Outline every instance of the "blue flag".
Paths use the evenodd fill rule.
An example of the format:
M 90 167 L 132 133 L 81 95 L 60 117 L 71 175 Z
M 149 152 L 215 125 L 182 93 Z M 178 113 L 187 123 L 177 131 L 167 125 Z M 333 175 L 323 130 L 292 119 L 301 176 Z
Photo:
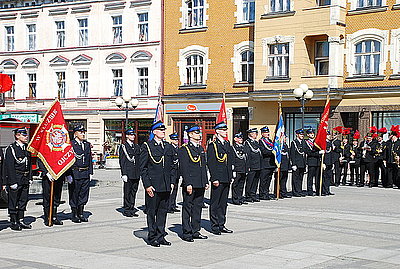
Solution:
M 279 120 L 275 134 L 274 145 L 274 150 L 276 159 L 276 163 L 279 168 L 281 163 L 282 157 L 282 151 L 284 143 L 285 131 L 282 113 L 280 113 Z

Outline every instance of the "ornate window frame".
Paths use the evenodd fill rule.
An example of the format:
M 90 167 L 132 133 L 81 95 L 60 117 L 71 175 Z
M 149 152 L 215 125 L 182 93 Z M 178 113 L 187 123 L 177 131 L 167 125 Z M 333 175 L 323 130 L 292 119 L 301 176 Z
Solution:
M 189 86 L 191 85 L 186 85 L 187 78 L 186 69 L 186 58 L 192 55 L 200 55 L 203 57 L 204 61 L 204 66 L 203 75 L 204 85 L 208 84 L 207 83 L 208 75 L 208 67 L 211 63 L 211 59 L 209 59 L 209 49 L 208 47 L 204 47 L 197 45 L 192 45 L 180 50 L 179 51 L 179 60 L 177 64 L 179 71 L 181 86 Z
M 288 75 L 289 79 L 291 75 L 291 65 L 294 64 L 294 55 L 295 51 L 294 49 L 295 41 L 295 37 L 293 36 L 286 36 L 276 35 L 276 36 L 264 38 L 262 39 L 263 55 L 262 66 L 263 64 L 266 68 L 265 72 L 266 76 L 264 77 L 269 77 L 269 66 L 268 62 L 269 50 L 269 45 L 271 45 L 279 43 L 288 43 L 289 45 L 289 60 Z
M 254 42 L 252 41 L 244 41 L 240 43 L 235 45 L 234 44 L 234 49 L 233 53 L 234 57 L 230 59 L 233 64 L 233 68 L 235 83 L 239 83 L 243 81 L 241 81 L 242 76 L 241 69 L 241 54 L 246 51 L 249 50 L 253 52 L 254 52 Z M 253 71 L 253 76 L 254 74 L 254 69 Z

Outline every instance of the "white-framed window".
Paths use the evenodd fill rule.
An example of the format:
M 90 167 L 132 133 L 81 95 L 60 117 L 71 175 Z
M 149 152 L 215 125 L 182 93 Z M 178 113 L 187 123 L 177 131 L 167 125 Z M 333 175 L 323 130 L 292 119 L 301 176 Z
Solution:
M 326 6 L 331 5 L 331 0 L 319 0 L 317 1 L 318 5 L 319 6 Z
M 113 24 L 112 28 L 113 36 L 113 44 L 118 44 L 122 43 L 122 15 L 117 15 L 119 16 L 112 16 L 112 20 Z
M 186 59 L 186 81 L 185 85 L 201 85 L 205 84 L 204 81 L 204 57 L 198 54 L 194 54 L 189 56 Z
M 396 29 L 391 30 L 391 45 L 392 49 L 390 55 L 391 68 L 393 69 L 393 74 L 400 74 L 400 28 Z
M 13 51 L 15 50 L 14 35 L 14 26 L 5 26 L 5 33 L 6 37 L 5 44 L 5 50 L 8 51 Z
M 112 69 L 113 77 L 114 95 L 115 96 L 122 96 L 123 92 L 123 70 L 121 69 Z
M 185 3 L 186 17 L 185 15 L 186 20 L 185 27 L 186 25 L 186 28 L 204 27 L 205 11 L 205 0 L 188 0 L 183 3 Z
M 381 50 L 381 42 L 374 40 L 365 40 L 360 42 L 355 45 L 355 55 L 354 53 L 355 61 L 355 71 L 354 75 L 379 75 Z
M 84 70 L 86 71 L 78 71 L 79 79 L 79 89 L 80 89 L 79 93 L 79 97 L 88 97 L 88 71 Z
M 58 48 L 65 47 L 65 37 L 66 39 L 65 32 L 65 21 L 57 21 L 55 22 L 56 26 L 56 30 L 57 46 Z
M 28 79 L 29 97 L 32 98 L 36 98 L 37 94 L 36 90 L 37 88 L 37 80 L 36 73 L 28 73 Z
M 139 13 L 138 16 L 138 23 L 139 37 L 139 41 L 148 41 L 148 23 L 149 21 L 148 14 L 147 12 L 145 13 Z
M 357 8 L 371 7 L 375 7 L 382 6 L 382 0 L 357 0 Z
M 88 44 L 88 18 L 81 18 L 83 19 L 78 19 L 79 35 L 79 46 L 87 46 Z
M 10 98 L 14 99 L 15 97 L 15 74 L 8 74 L 8 75 L 11 79 L 13 82 L 13 84 L 11 90 L 6 93 L 6 97 L 9 98 Z
M 138 69 L 137 67 L 138 75 L 138 95 L 148 95 L 149 82 L 148 71 L 148 67 L 139 67 Z
M 289 77 L 289 43 L 278 43 L 274 44 L 270 44 L 269 46 L 268 63 L 268 70 L 269 68 L 268 76 L 271 77 L 281 77 L 285 78 Z
M 240 64 L 241 68 L 241 78 L 240 82 L 244 82 L 253 83 L 254 73 L 254 52 L 250 50 L 246 50 L 241 53 L 241 60 Z
M 315 42 L 315 61 L 316 75 L 328 75 L 329 73 L 329 42 L 327 41 L 319 41 Z
M 290 6 L 291 0 L 270 0 L 270 12 L 284 12 L 292 10 Z
M 181 84 L 183 86 L 193 86 L 206 85 L 207 80 L 208 68 L 209 64 L 211 64 L 211 60 L 208 58 L 209 52 L 209 48 L 196 45 L 192 45 L 179 50 L 179 60 L 178 64 Z
M 27 32 L 28 46 L 28 50 L 36 50 L 36 24 L 27 24 Z
M 60 98 L 65 98 L 66 96 L 66 79 L 65 72 L 63 71 L 58 71 L 60 72 L 56 72 L 56 76 L 58 89 Z
M 243 22 L 254 22 L 255 20 L 255 0 L 243 0 Z

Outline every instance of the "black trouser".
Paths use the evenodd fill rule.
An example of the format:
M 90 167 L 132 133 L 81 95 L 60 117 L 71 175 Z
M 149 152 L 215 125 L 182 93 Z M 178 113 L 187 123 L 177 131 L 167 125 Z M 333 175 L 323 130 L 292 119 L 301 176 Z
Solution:
M 385 187 L 392 187 L 394 186 L 392 185 L 397 183 L 398 173 L 399 168 L 398 167 L 396 163 L 387 163 L 387 183 Z
M 213 185 L 211 187 L 210 210 L 211 229 L 214 231 L 220 231 L 224 227 L 226 220 L 227 203 L 229 191 L 229 183 L 219 183 L 218 188 Z
M 334 173 L 335 171 L 334 182 L 332 182 L 336 185 L 339 185 L 340 184 L 341 174 L 341 166 L 340 161 L 335 161 L 334 164 Z
M 355 163 L 350 163 L 350 184 L 354 184 L 355 181 L 357 185 L 360 184 L 360 165 L 359 165 Z
M 236 175 L 232 184 L 232 202 L 237 204 L 244 200 L 243 193 L 243 191 L 246 179 L 246 173 L 242 173 L 236 172 Z
M 186 192 L 186 187 L 183 187 L 182 190 L 183 197 L 182 218 L 182 227 L 183 233 L 182 238 L 191 239 L 193 235 L 198 234 L 201 228 L 201 217 L 205 188 L 192 188 L 192 194 L 190 195 Z
M 146 193 L 146 198 L 147 196 L 146 203 L 147 216 L 148 234 L 148 239 L 149 243 L 156 241 L 161 241 L 167 234 L 165 231 L 166 220 L 167 216 L 167 209 L 169 201 L 170 192 L 153 192 L 155 196 L 151 197 Z
M 135 201 L 139 183 L 139 179 L 128 179 L 127 182 L 124 182 L 123 187 L 124 196 L 123 201 L 123 208 L 125 212 L 130 211 L 134 212 L 135 211 Z
M 305 170 L 305 168 L 297 168 L 295 172 L 294 170 L 292 173 L 293 178 L 292 181 L 292 191 L 294 195 L 301 194 L 302 192 L 303 179 Z
M 348 162 L 344 162 L 340 164 L 341 168 L 341 174 L 343 171 L 342 184 L 343 185 L 345 185 L 347 181 L 348 167 Z
M 378 179 L 381 178 L 381 182 L 383 187 L 385 187 L 387 184 L 387 168 L 386 168 L 382 159 L 378 159 L 375 163 L 374 171 L 375 171 L 374 179 L 375 177 L 375 185 L 379 184 L 378 183 Z M 380 170 L 380 174 L 379 172 Z
M 333 166 L 331 165 L 326 165 L 326 168 L 323 173 L 323 179 L 322 194 L 329 194 L 330 192 L 330 186 L 332 181 L 333 175 Z
M 169 200 L 168 210 L 172 210 L 176 208 L 177 207 L 176 203 L 177 195 L 179 187 L 179 180 L 178 178 L 175 182 L 174 187 L 171 192 Z
M 258 183 L 260 179 L 260 170 L 252 170 L 248 173 L 245 190 L 245 194 L 246 198 L 256 199 L 256 194 Z
M 261 170 L 260 174 L 259 193 L 259 197 L 262 198 L 267 198 L 269 194 L 270 186 L 272 179 L 273 174 L 275 170 L 275 168 L 265 168 Z
M 288 171 L 280 171 L 280 182 L 279 180 L 280 195 L 286 195 L 287 193 L 287 187 Z M 276 193 L 277 186 L 275 187 L 274 188 Z
M 365 183 L 365 175 L 366 171 L 368 171 L 369 177 L 369 185 L 374 185 L 375 179 L 375 172 L 374 168 L 375 166 L 374 162 L 370 162 L 366 163 L 362 163 L 360 169 L 360 177 L 361 185 L 364 185 Z
M 319 185 L 320 171 L 320 166 L 308 166 L 307 183 L 307 191 L 308 195 L 312 195 L 313 193 L 313 183 L 315 180 L 316 192 L 319 192 L 319 190 L 317 190 L 317 185 Z
M 79 206 L 83 206 L 87 204 L 89 196 L 89 191 L 90 179 L 88 178 L 86 179 L 73 179 L 73 182 L 68 186 L 69 194 L 69 204 L 71 208 L 78 208 Z
M 22 212 L 18 214 L 23 214 L 23 213 L 26 209 L 26 208 L 28 201 L 29 188 L 29 184 L 25 184 L 21 185 L 18 185 L 16 189 L 15 190 L 10 188 L 9 187 L 8 198 L 8 210 L 9 214 L 17 214 L 18 212 Z
M 64 177 L 61 177 L 53 182 L 53 208 L 57 208 L 60 204 L 62 192 L 63 185 L 64 181 Z M 42 180 L 43 198 L 43 208 L 45 209 L 49 209 L 50 207 L 50 199 L 51 185 L 51 181 L 48 180 L 47 176 L 44 176 Z

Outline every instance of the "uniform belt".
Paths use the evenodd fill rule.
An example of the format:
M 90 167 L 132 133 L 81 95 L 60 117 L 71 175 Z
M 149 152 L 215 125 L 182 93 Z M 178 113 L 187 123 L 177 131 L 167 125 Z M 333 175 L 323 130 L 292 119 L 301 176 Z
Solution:
M 89 170 L 89 167 L 74 167 L 74 170 L 82 171 L 86 171 Z
M 16 173 L 21 174 L 25 176 L 28 176 L 29 175 L 29 171 L 24 171 L 16 170 Z

